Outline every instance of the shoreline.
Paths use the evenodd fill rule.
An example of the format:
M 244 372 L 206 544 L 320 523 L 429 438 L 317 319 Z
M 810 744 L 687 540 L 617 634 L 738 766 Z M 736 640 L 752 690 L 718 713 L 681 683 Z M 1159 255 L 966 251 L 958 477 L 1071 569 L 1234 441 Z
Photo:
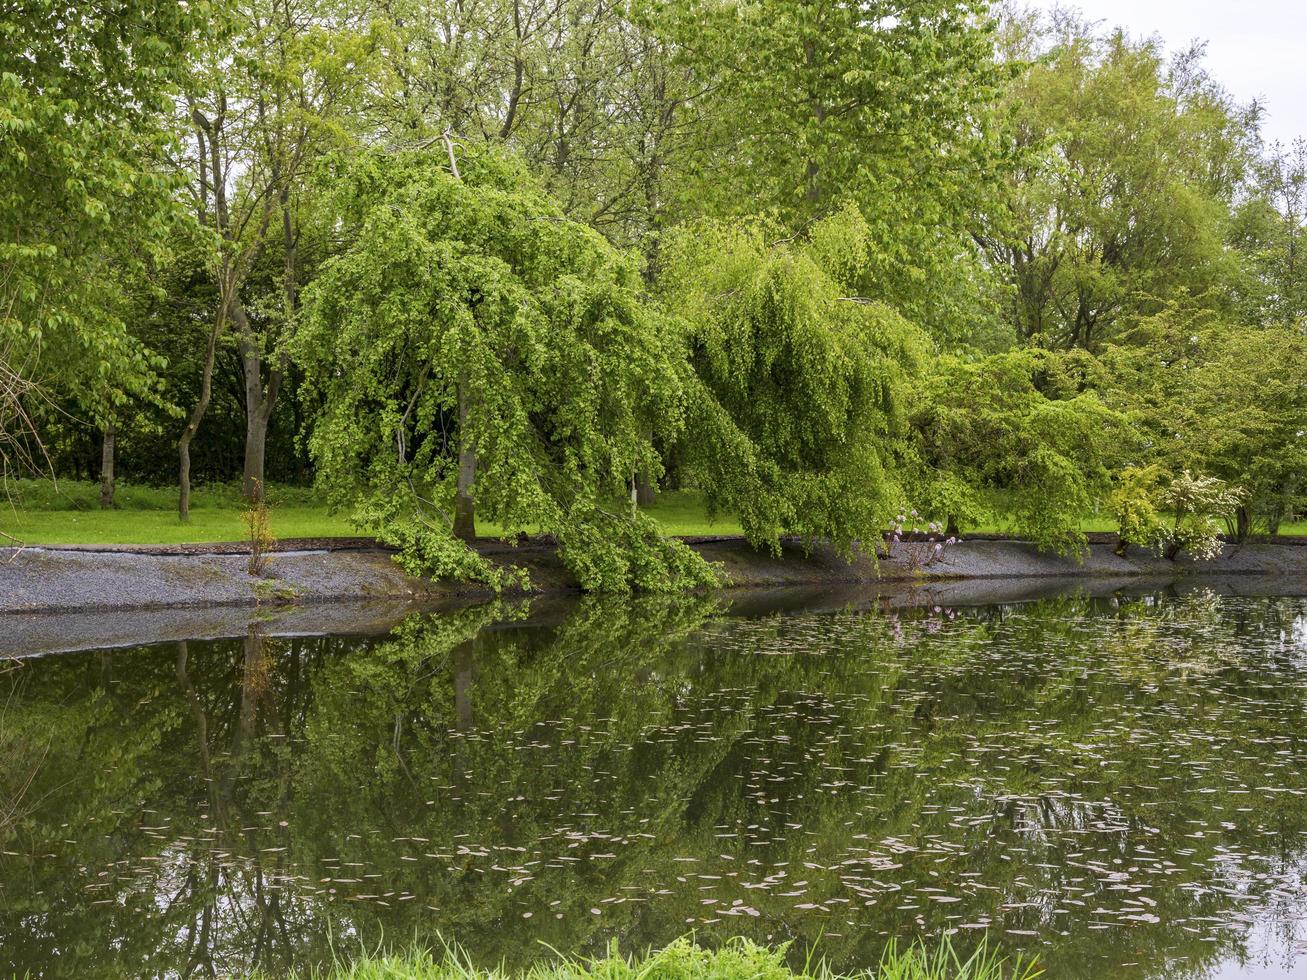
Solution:
M 249 575 L 246 548 L 242 543 L 147 546 L 67 546 L 0 549 L 0 616 L 194 608 L 299 606 L 379 600 L 412 602 L 491 598 L 495 594 L 483 585 L 409 577 L 390 557 L 393 553 L 367 538 L 287 540 L 270 555 L 263 576 Z M 686 543 L 725 572 L 725 591 L 792 586 L 834 586 L 976 580 L 1221 577 L 1255 575 L 1307 582 L 1307 543 L 1299 539 L 1225 546 L 1222 556 L 1204 563 L 1183 557 L 1173 562 L 1133 547 L 1123 559 L 1113 553 L 1114 535 L 1095 535 L 1082 561 L 1041 552 L 1027 542 L 995 536 L 971 538 L 948 548 L 940 559 L 926 564 L 931 543 L 899 543 L 892 558 L 857 557 L 848 562 L 828 546 L 819 545 L 806 553 L 798 540 L 784 540 L 780 557 L 754 550 L 740 537 L 685 538 Z M 477 550 L 495 561 L 527 568 L 534 588 L 527 595 L 569 594 L 579 590 L 552 544 L 537 542 L 515 545 L 487 540 Z

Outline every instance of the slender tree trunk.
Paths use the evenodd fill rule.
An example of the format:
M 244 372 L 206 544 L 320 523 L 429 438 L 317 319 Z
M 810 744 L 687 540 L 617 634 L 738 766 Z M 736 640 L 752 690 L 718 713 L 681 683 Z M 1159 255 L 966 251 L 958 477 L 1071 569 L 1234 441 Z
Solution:
M 258 503 L 264 500 L 267 432 L 287 367 L 284 354 L 274 353 L 265 388 L 264 381 L 264 361 L 261 344 L 238 298 L 233 304 L 232 315 L 240 331 L 240 350 L 245 378 L 247 419 L 242 494 L 247 502 Z M 290 189 L 284 183 L 278 196 L 281 213 L 284 256 L 284 321 L 288 330 L 298 304 L 297 269 L 297 248 L 290 206 Z
M 115 426 L 111 423 L 104 427 L 101 452 L 101 476 L 100 505 L 102 509 L 112 509 L 114 505 L 115 476 L 114 472 L 115 462 L 115 443 L 116 435 Z
M 634 474 L 634 481 L 633 504 L 637 507 L 648 508 L 654 504 L 656 497 L 656 485 L 648 468 L 641 468 Z M 646 429 L 643 433 L 645 439 L 652 441 L 653 433 Z
M 216 356 L 216 344 L 225 324 L 225 312 L 220 310 L 209 336 L 203 369 L 200 393 L 183 433 L 178 442 L 179 458 L 179 517 L 182 522 L 189 522 L 190 484 L 190 445 L 206 413 L 212 394 L 212 381 Z
M 462 378 L 458 386 L 459 442 L 458 468 L 454 509 L 453 535 L 463 541 L 472 542 L 476 539 L 475 522 L 474 488 L 477 459 L 475 446 L 468 435 L 468 398 L 466 378 Z
M 282 371 L 280 365 L 270 372 L 266 390 L 263 381 L 263 358 L 258 341 L 240 304 L 237 300 L 233 305 L 232 316 L 240 330 L 239 348 L 245 380 L 246 424 L 242 495 L 247 502 L 256 503 L 264 500 L 266 446 L 268 426 L 279 393 Z
M 262 381 L 262 358 L 256 345 L 247 335 L 243 334 L 239 344 L 245 380 L 246 426 L 244 454 L 242 496 L 247 502 L 258 503 L 263 497 L 268 419 L 264 409 L 265 398 Z
M 259 412 L 248 413 L 245 447 L 243 483 L 242 493 L 245 500 L 252 503 L 261 502 L 264 498 L 264 477 L 266 448 L 267 422 Z
M 1237 542 L 1242 543 L 1246 541 L 1250 535 L 1251 529 L 1251 520 L 1250 515 L 1246 507 L 1241 506 L 1236 509 L 1236 521 L 1235 538 Z

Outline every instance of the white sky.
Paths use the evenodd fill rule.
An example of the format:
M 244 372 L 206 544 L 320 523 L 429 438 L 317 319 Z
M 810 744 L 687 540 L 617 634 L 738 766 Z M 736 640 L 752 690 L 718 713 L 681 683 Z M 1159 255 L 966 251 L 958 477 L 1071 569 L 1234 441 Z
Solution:
M 1168 51 L 1176 51 L 1195 39 L 1207 42 L 1205 63 L 1213 77 L 1243 103 L 1257 98 L 1265 108 L 1263 132 L 1268 142 L 1276 140 L 1286 143 L 1299 136 L 1307 137 L 1307 0 L 1064 0 L 1024 0 L 1045 11 L 1057 6 L 1078 8 L 1091 19 L 1104 21 L 1107 27 L 1123 26 L 1131 36 L 1161 35 Z

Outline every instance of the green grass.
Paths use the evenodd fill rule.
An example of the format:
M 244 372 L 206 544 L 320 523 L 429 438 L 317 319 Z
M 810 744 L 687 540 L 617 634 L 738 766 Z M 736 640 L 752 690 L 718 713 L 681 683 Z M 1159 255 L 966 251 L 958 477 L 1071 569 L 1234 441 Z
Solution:
M 718 514 L 714 520 L 708 519 L 702 496 L 698 491 L 667 491 L 658 495 L 653 506 L 645 511 L 659 522 L 669 534 L 693 536 L 720 535 L 738 535 L 742 533 L 739 521 L 732 515 Z
M 821 962 L 810 961 L 797 971 L 786 965 L 784 948 L 766 948 L 738 938 L 711 952 L 683 938 L 661 950 L 638 958 L 622 957 L 614 948 L 606 957 L 590 960 L 560 959 L 519 972 L 476 968 L 456 946 L 437 954 L 422 950 L 397 955 L 368 957 L 301 975 L 316 980 L 801 980 L 850 980 L 854 977 L 879 980 L 1028 980 L 1043 973 L 1033 961 L 1005 959 L 984 945 L 965 960 L 945 940 L 931 952 L 921 945 L 901 948 L 891 942 L 878 966 L 853 974 L 835 974 Z
M 7 499 L 0 492 L 0 531 L 29 544 L 161 544 L 242 540 L 246 537 L 238 485 L 205 485 L 193 490 L 190 522 L 184 525 L 177 516 L 177 490 L 123 485 L 116 490 L 114 511 L 100 510 L 98 502 L 99 485 L 91 482 L 26 480 L 9 483 Z M 330 515 L 311 490 L 278 486 L 268 490 L 273 506 L 274 533 L 279 537 L 349 536 L 357 534 L 341 516 Z
M 11 485 L 7 503 L 0 495 L 0 531 L 28 544 L 167 544 L 242 540 L 246 537 L 238 485 L 211 485 L 198 488 L 192 494 L 190 522 L 184 525 L 177 516 L 177 490 L 123 485 L 116 490 L 114 511 L 98 508 L 98 483 L 67 481 L 17 481 Z M 274 486 L 269 488 L 272 531 L 279 538 L 358 536 L 359 532 L 340 514 L 332 515 L 311 490 Z M 662 494 L 649 512 L 672 535 L 740 534 L 739 521 L 724 517 L 709 522 L 698 493 L 679 491 Z M 480 534 L 494 536 L 499 528 L 485 522 L 477 523 Z
M 245 540 L 246 534 L 240 511 L 234 508 L 229 510 L 192 510 L 190 524 L 182 524 L 174 512 L 152 511 L 115 511 L 107 513 L 79 511 L 0 511 L 0 530 L 28 544 L 164 544 Z M 275 508 L 272 515 L 273 531 L 278 538 L 352 536 L 359 534 L 340 516 L 329 515 L 323 507 L 292 507 Z
M 120 485 L 115 496 L 116 510 L 100 511 L 98 503 L 98 484 L 92 482 L 23 480 L 0 489 L 0 531 L 28 544 L 168 544 L 243 540 L 245 536 L 238 484 L 200 486 L 193 492 L 190 524 L 182 524 L 176 514 L 176 489 Z M 279 538 L 355 536 L 359 533 L 342 515 L 331 515 L 313 490 L 274 485 L 269 490 L 273 533 Z M 700 493 L 693 491 L 662 492 L 648 512 L 669 534 L 695 536 L 741 534 L 739 522 L 728 514 L 709 520 Z M 1096 515 L 1080 522 L 1084 531 L 1115 531 L 1112 520 Z M 1010 522 L 994 522 L 964 529 L 964 534 L 1011 531 Z M 1307 534 L 1307 520 L 1282 526 L 1282 535 Z M 494 536 L 499 529 L 482 521 L 477 526 L 482 535 Z

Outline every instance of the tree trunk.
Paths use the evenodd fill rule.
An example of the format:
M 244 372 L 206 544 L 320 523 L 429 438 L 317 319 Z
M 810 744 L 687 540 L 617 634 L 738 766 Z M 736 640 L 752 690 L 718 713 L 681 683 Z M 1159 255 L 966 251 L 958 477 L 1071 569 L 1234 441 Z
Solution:
M 183 523 L 187 523 L 189 519 L 190 487 L 190 461 L 189 446 L 192 429 L 188 426 L 187 431 L 179 441 L 178 445 L 179 453 L 179 520 Z
M 946 522 L 945 535 L 951 537 L 959 537 L 959 529 L 956 515 L 950 514 L 946 518 Z
M 113 509 L 114 503 L 115 477 L 114 473 L 115 455 L 115 426 L 111 423 L 104 427 L 101 454 L 101 476 L 100 505 L 102 509 Z
M 251 503 L 259 503 L 265 499 L 264 480 L 267 428 L 268 424 L 261 412 L 256 411 L 247 413 L 242 494 L 245 500 Z
M 468 399 L 466 378 L 462 378 L 458 386 L 459 443 L 458 467 L 452 532 L 455 537 L 469 543 L 476 540 L 475 521 L 474 487 L 477 458 L 475 447 L 468 435 Z
M 239 347 L 244 375 L 247 424 L 245 441 L 242 495 L 247 502 L 256 503 L 264 500 L 266 444 L 269 421 L 278 397 L 283 370 L 279 365 L 270 372 L 266 389 L 263 382 L 263 358 L 260 346 L 239 300 L 233 302 L 232 317 L 240 331 Z
M 651 507 L 656 501 L 656 486 L 650 477 L 648 469 L 642 469 L 636 475 L 636 503 L 643 508 Z
M 207 411 L 211 396 L 217 341 L 225 325 L 226 316 L 225 309 L 220 309 L 209 337 L 203 370 L 200 394 L 183 433 L 178 442 L 179 458 L 179 517 L 182 522 L 189 522 L 190 482 L 190 458 L 189 447 Z
M 1245 542 L 1250 535 L 1251 529 L 1251 520 L 1250 515 L 1246 507 L 1241 506 L 1236 509 L 1236 519 L 1235 540 L 1240 543 Z

